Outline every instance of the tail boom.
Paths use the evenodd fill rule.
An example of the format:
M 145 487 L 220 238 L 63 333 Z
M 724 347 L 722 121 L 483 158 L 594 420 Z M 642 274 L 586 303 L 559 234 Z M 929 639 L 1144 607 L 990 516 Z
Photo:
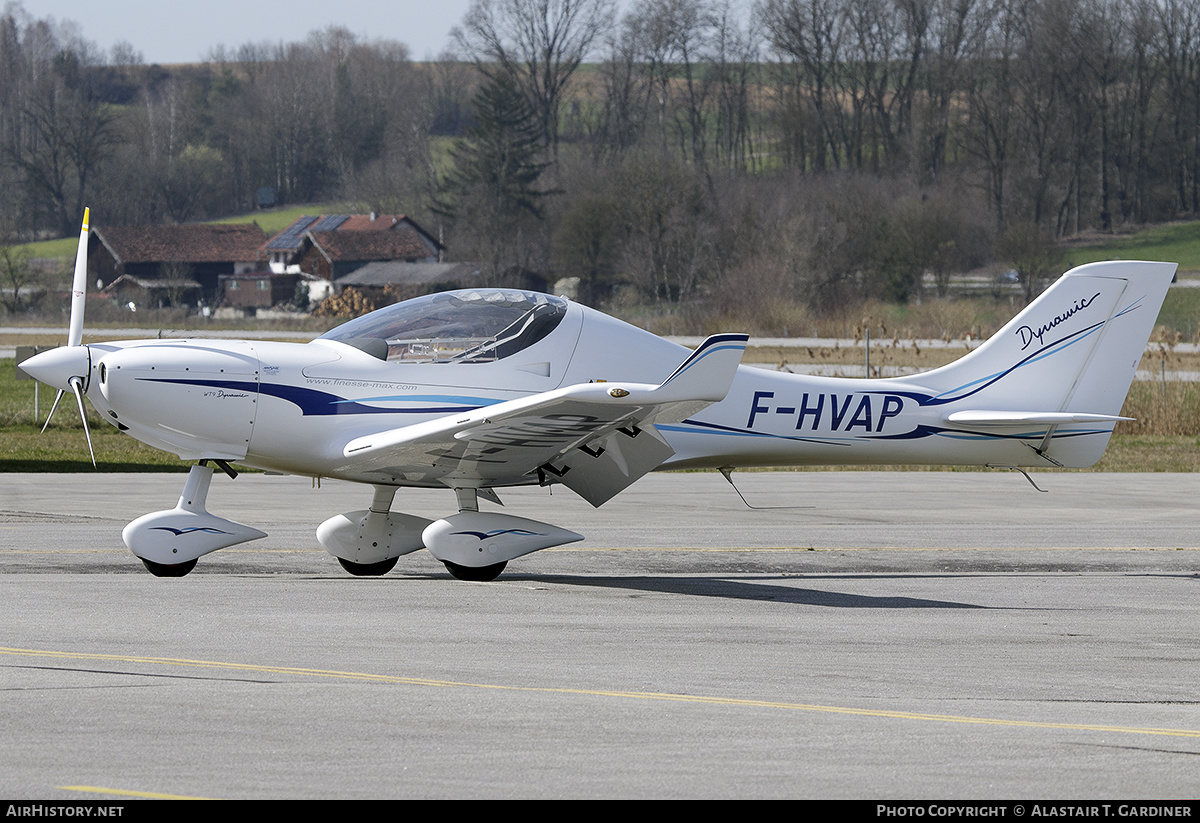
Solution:
M 913 464 L 1087 467 L 1101 458 L 1119 414 L 1176 268 L 1175 264 L 1116 261 L 1084 265 L 1068 272 L 982 346 L 949 365 L 922 374 L 888 379 L 848 379 L 782 374 L 742 365 L 726 399 L 677 424 L 658 426 L 676 453 L 666 468 L 740 466 Z

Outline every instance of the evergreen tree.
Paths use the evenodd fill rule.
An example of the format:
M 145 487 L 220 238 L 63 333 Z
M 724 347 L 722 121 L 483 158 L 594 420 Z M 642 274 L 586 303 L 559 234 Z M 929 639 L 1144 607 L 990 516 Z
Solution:
M 537 182 L 547 164 L 539 162 L 540 134 L 533 111 L 509 74 L 500 73 L 482 86 L 474 101 L 477 125 L 470 129 L 465 139 L 450 152 L 455 167 L 443 184 L 448 198 L 443 208 L 452 216 L 460 216 L 467 212 L 490 211 L 527 214 L 540 220 L 542 216 L 541 199 L 544 193 L 537 189 Z
M 440 211 L 455 221 L 458 248 L 490 266 L 492 276 L 533 268 L 533 237 L 544 215 L 542 202 L 547 193 L 539 188 L 538 182 L 547 164 L 541 161 L 541 133 L 534 113 L 509 74 L 501 73 L 493 77 L 481 88 L 474 101 L 477 123 L 451 152 L 454 168 L 444 181 Z

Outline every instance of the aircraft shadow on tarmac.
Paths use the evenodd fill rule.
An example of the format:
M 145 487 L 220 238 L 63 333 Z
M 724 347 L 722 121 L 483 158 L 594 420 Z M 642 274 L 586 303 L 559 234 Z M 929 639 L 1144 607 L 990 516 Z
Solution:
M 766 582 L 760 579 L 740 579 L 700 577 L 605 577 L 557 575 L 537 575 L 524 578 L 536 582 L 697 596 L 737 600 L 755 600 L 794 604 L 843 608 L 894 609 L 987 609 L 991 607 L 959 602 L 919 598 L 887 596 L 881 597 L 848 593 L 824 591 Z M 521 575 L 513 575 L 507 580 L 515 581 L 523 579 Z
M 833 592 L 776 583 L 758 576 L 742 578 L 732 575 L 718 577 L 673 575 L 583 576 L 564 574 L 518 574 L 509 574 L 500 583 L 484 583 L 476 585 L 502 585 L 509 583 L 573 585 L 607 589 L 684 595 L 733 600 L 750 600 L 838 608 L 881 609 L 992 609 L 996 607 L 945 600 L 896 596 L 874 596 L 842 592 Z M 340 576 L 305 577 L 350 585 L 401 584 L 424 580 L 430 581 L 447 580 L 448 574 L 413 572 L 382 577 L 345 578 Z M 844 582 L 889 578 L 928 578 L 940 575 L 881 574 L 877 575 L 856 575 L 853 579 L 843 575 L 805 576 L 804 580 L 835 579 Z M 264 571 L 253 564 L 227 564 L 217 574 L 258 576 Z

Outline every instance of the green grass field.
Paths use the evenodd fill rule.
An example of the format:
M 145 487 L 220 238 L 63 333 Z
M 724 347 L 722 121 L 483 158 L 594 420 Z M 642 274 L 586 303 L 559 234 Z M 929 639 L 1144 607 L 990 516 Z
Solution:
M 94 471 L 88 453 L 88 446 L 73 397 L 64 397 L 50 426 L 44 434 L 40 431 L 55 396 L 55 390 L 44 385 L 39 390 L 40 417 L 34 421 L 35 380 L 16 380 L 15 359 L 0 359 L 0 472 L 61 472 Z M 154 449 L 130 438 L 104 422 L 91 406 L 87 405 L 89 425 L 98 468 L 103 471 L 186 471 L 187 466 L 174 455 Z
M 213 224 L 227 224 L 256 222 L 268 236 L 274 235 L 286 228 L 301 217 L 306 215 L 315 216 L 325 214 L 338 214 L 356 212 L 360 208 L 354 204 L 338 203 L 327 203 L 325 204 L 312 204 L 266 210 L 209 221 Z
M 1074 246 L 1068 250 L 1067 257 L 1071 265 L 1114 259 L 1133 259 L 1177 262 L 1183 272 L 1200 272 L 1200 222 L 1157 225 L 1128 234 L 1098 239 L 1085 245 Z
M 1178 333 L 1183 342 L 1195 341 L 1200 334 L 1200 288 L 1171 288 L 1158 317 L 1157 325 Z

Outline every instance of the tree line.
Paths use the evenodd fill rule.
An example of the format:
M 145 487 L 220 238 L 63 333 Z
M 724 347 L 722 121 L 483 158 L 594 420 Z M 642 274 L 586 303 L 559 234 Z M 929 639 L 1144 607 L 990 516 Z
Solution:
M 764 0 L 744 6 L 729 0 L 633 0 L 619 18 L 613 0 L 473 0 L 446 53 L 429 63 L 413 63 L 402 43 L 365 39 L 338 27 L 315 32 L 302 42 L 216 46 L 200 64 L 147 66 L 126 43 L 102 53 L 73 26 L 35 19 L 11 2 L 0 17 L 0 243 L 73 233 L 84 202 L 107 224 L 192 221 L 253 210 L 266 194 L 280 204 L 340 200 L 374 211 L 407 213 L 441 236 L 453 258 L 479 261 L 493 281 L 578 276 L 581 300 L 677 306 L 697 300 L 770 327 L 771 305 L 793 301 L 820 310 L 871 297 L 902 301 L 920 294 L 929 281 L 943 294 L 951 274 L 998 259 L 1016 264 L 1030 295 L 1053 268 L 1055 242 L 1078 234 L 1200 215 L 1200 7 L 1187 0 Z

